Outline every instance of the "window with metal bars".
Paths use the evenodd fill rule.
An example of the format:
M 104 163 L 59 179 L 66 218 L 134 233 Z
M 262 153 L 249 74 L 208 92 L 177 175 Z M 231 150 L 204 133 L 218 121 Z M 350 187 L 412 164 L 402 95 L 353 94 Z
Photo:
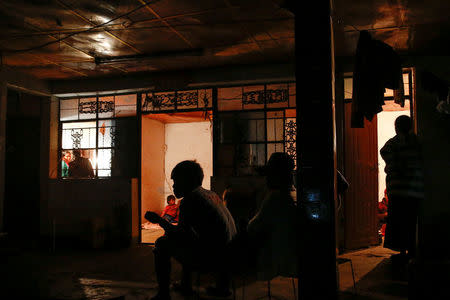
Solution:
M 291 109 L 285 109 L 283 110 L 241 111 L 235 111 L 219 112 L 217 116 L 217 129 L 215 137 L 217 156 L 215 172 L 215 176 L 239 176 L 254 175 L 258 174 L 259 167 L 264 166 L 273 152 L 287 152 L 296 161 L 296 135 L 297 127 L 296 123 L 295 110 Z
M 68 178 L 74 174 L 69 173 L 70 165 L 74 160 L 74 150 L 79 150 L 82 157 L 87 158 L 94 172 L 94 177 L 108 177 L 116 175 L 124 175 L 131 172 L 123 172 L 127 167 L 123 157 L 126 153 L 133 152 L 131 148 L 136 147 L 136 142 L 132 140 L 133 135 L 137 136 L 136 113 L 136 94 L 101 96 L 70 99 L 60 99 L 60 153 L 61 161 L 58 174 L 60 178 Z

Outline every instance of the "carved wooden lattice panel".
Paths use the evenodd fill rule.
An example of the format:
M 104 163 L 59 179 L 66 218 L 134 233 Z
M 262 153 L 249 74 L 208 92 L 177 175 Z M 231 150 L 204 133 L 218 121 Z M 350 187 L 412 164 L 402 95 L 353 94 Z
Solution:
M 285 152 L 294 160 L 295 166 L 295 170 L 297 167 L 296 165 L 297 161 L 296 141 L 297 133 L 297 127 L 296 118 L 286 118 L 285 123 Z

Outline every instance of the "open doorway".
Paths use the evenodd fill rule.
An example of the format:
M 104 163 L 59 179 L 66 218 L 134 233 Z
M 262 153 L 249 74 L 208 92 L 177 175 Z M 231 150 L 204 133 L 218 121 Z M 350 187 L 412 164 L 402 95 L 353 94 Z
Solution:
M 414 118 L 412 114 L 414 103 L 413 99 L 414 91 L 413 78 L 414 74 L 412 69 L 403 69 L 404 95 L 405 103 L 403 107 L 395 103 L 393 90 L 385 89 L 383 111 L 375 115 L 371 121 L 364 120 L 364 128 L 351 128 L 352 88 L 352 76 L 344 77 L 344 174 L 350 185 L 344 196 L 342 207 L 343 219 L 343 233 L 340 237 L 340 247 L 343 251 L 362 248 L 380 244 L 380 225 L 378 217 L 378 202 L 383 200 L 385 185 L 384 160 L 379 156 L 379 151 L 386 141 L 395 135 L 394 122 L 398 115 L 408 115 Z
M 211 111 L 196 111 L 194 112 L 166 113 L 147 114 L 142 116 L 141 131 L 142 146 L 141 173 L 141 243 L 154 243 L 156 239 L 164 234 L 163 230 L 158 225 L 147 222 L 144 217 L 146 211 L 150 210 L 161 214 L 167 204 L 166 200 L 168 195 L 173 195 L 171 173 L 176 164 L 184 160 L 195 160 L 202 166 L 204 173 L 203 186 L 209 190 L 213 167 Z M 176 199 L 177 205 L 181 199 Z
M 386 182 L 385 163 L 380 154 L 380 150 L 388 140 L 396 135 L 394 123 L 397 117 L 404 115 L 411 116 L 410 111 L 410 101 L 406 99 L 404 108 L 392 101 L 385 101 L 385 105 L 383 105 L 383 111 L 378 114 L 377 121 L 378 157 L 378 201 L 381 201 L 384 196 L 384 192 L 386 187 Z

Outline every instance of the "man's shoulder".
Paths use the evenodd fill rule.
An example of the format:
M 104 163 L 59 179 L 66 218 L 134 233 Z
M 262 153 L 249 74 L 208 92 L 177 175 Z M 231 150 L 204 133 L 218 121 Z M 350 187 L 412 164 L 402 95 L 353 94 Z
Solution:
M 205 202 L 212 203 L 216 204 L 221 202 L 221 198 L 218 195 L 218 194 L 213 191 L 206 189 L 202 187 L 199 187 L 192 191 L 190 197 L 192 197 L 194 201 L 205 203 Z

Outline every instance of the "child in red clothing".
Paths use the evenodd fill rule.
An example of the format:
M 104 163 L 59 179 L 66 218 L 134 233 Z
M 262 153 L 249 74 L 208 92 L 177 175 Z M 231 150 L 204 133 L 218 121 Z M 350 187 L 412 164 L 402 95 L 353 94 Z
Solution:
M 388 201 L 387 192 L 385 188 L 384 195 L 382 201 L 378 202 L 378 216 L 380 229 L 379 229 L 381 234 L 384 238 L 385 234 L 385 232 L 388 207 Z
M 167 198 L 167 205 L 161 214 L 161 217 L 171 223 L 177 223 L 178 221 L 178 217 L 179 205 L 175 203 L 176 199 L 174 195 L 169 195 Z

